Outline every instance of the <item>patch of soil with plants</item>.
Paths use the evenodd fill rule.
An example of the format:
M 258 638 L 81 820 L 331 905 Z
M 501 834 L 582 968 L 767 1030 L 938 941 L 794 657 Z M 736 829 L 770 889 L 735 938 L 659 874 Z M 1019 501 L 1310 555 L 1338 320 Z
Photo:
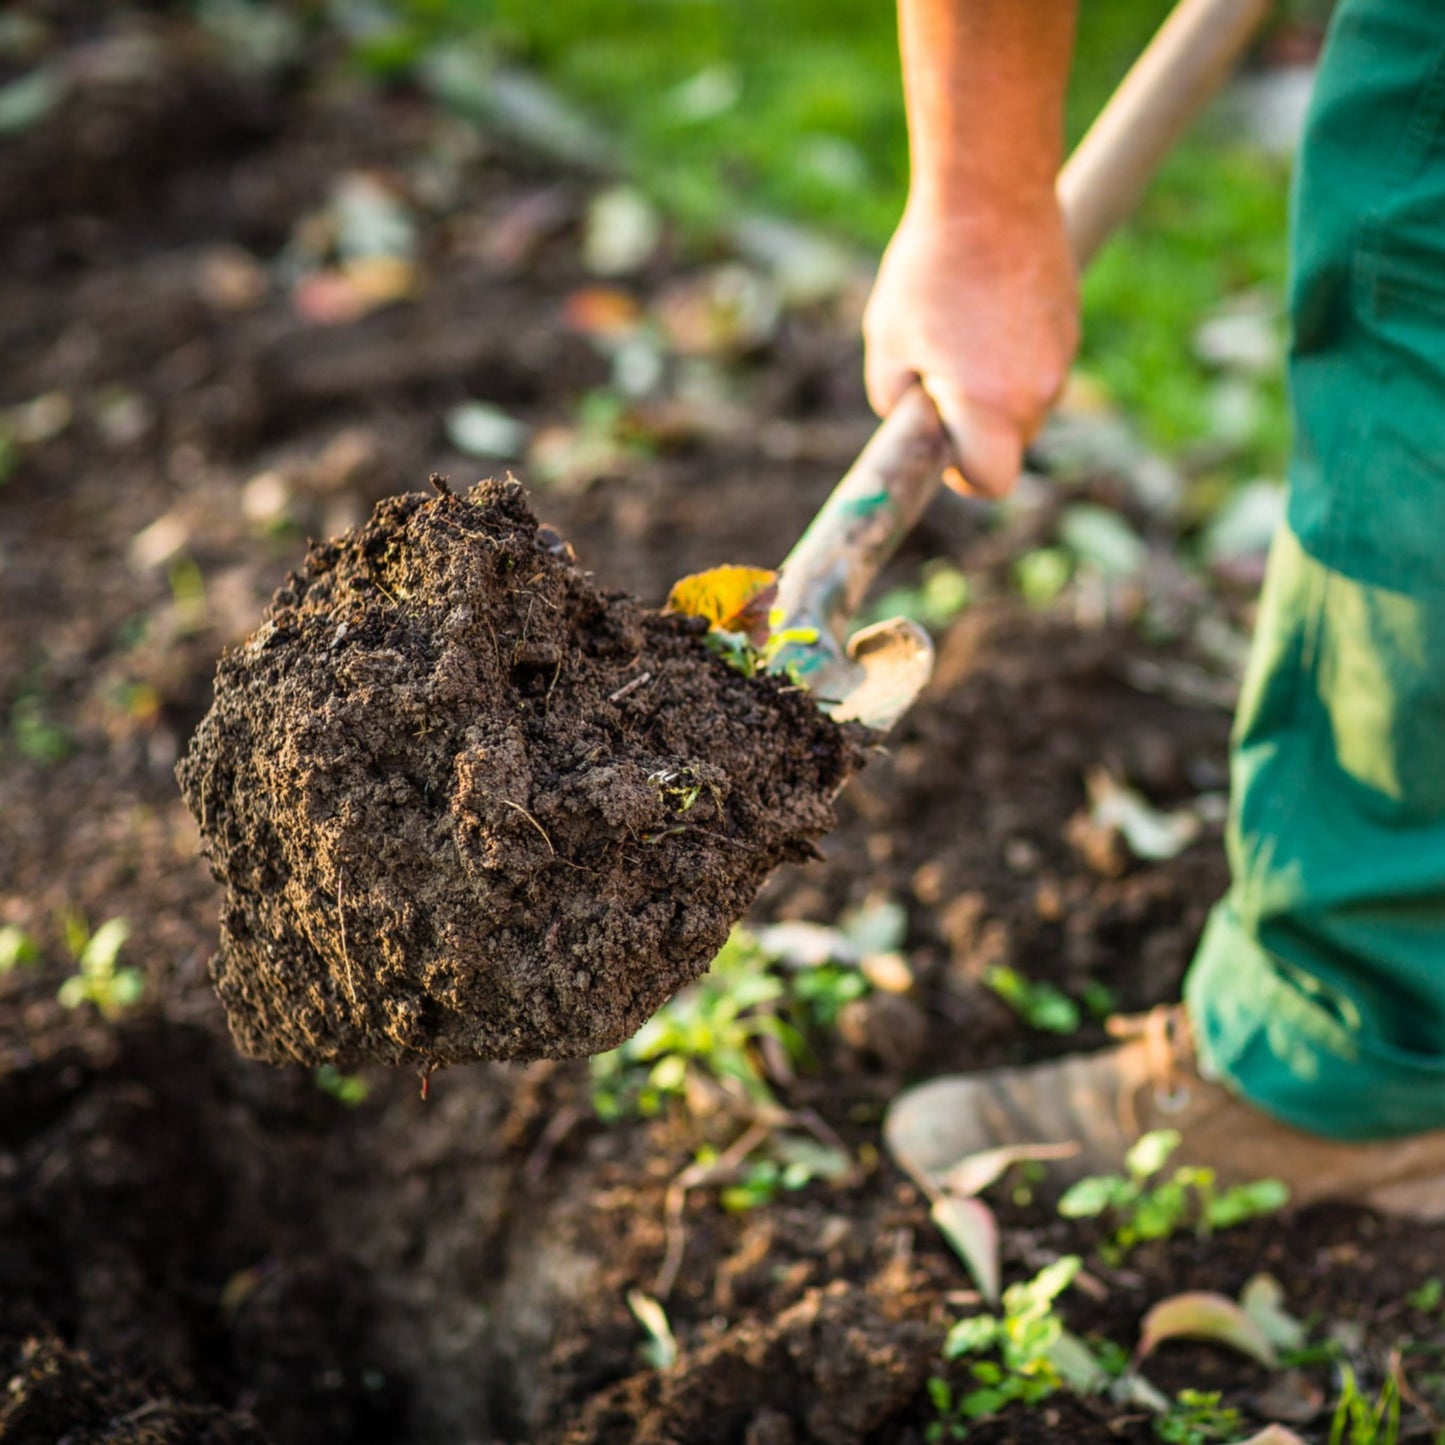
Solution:
M 773 868 L 809 857 L 835 820 L 831 799 L 864 758 L 861 740 L 825 718 L 803 690 L 767 675 L 746 677 L 702 645 L 697 619 L 654 612 L 596 586 L 554 531 L 540 528 L 515 481 L 384 501 L 362 529 L 311 550 L 305 570 L 278 593 L 259 632 L 220 662 L 215 702 L 178 771 L 218 879 L 228 886 L 213 976 L 241 1049 L 269 1062 L 418 1064 L 593 1055 L 617 1047 L 711 962 Z
M 569 324 L 568 298 L 598 288 L 578 256 L 592 180 L 443 114 L 413 90 L 342 83 L 322 41 L 282 71 L 232 78 L 227 55 L 170 8 L 49 4 L 42 29 L 67 80 L 65 104 L 8 139 L 1 174 L 0 406 L 8 442 L 0 508 L 0 918 L 12 964 L 0 971 L 0 1441 L 527 1442 L 715 1441 L 751 1445 L 922 1445 L 939 1423 L 928 1380 L 969 1388 L 969 1366 L 939 1356 L 949 1323 L 982 1307 L 918 1191 L 880 1151 L 886 1102 L 913 1078 L 1102 1044 L 1091 998 L 1129 1011 L 1171 999 L 1225 872 L 1217 817 L 1174 858 L 1137 859 L 1095 815 L 1084 780 L 1103 769 L 1166 809 L 1223 789 L 1228 712 L 1187 628 L 1141 630 L 1097 607 L 1029 608 L 1009 583 L 1013 557 L 1051 541 L 1054 500 L 990 516 L 943 497 L 909 540 L 885 586 L 944 556 L 967 573 L 974 601 L 944 628 L 934 683 L 839 802 L 822 861 L 785 865 L 761 888 L 750 922 L 822 922 L 885 897 L 906 913 L 905 977 L 856 1000 L 789 1055 L 754 1042 L 768 1101 L 692 1080 L 686 1100 L 604 1125 L 582 1061 L 458 1064 L 422 1100 L 408 1071 L 270 1066 L 237 1052 L 209 975 L 223 904 L 222 983 L 282 902 L 314 925 L 294 975 L 265 976 L 291 1011 L 265 1027 L 417 1061 L 480 1044 L 456 1019 L 483 1018 L 495 1041 L 567 1026 L 549 986 L 477 1009 L 486 950 L 446 952 L 429 933 L 471 905 L 426 893 L 425 851 L 543 941 L 535 978 L 582 990 L 546 946 L 546 894 L 577 898 L 582 867 L 602 868 L 619 899 L 713 886 L 709 917 L 739 909 L 777 856 L 803 853 L 852 754 L 783 690 L 729 674 L 681 624 L 589 583 L 497 486 L 468 502 L 460 484 L 497 467 L 459 452 L 441 418 L 465 400 L 487 398 L 535 434 L 574 425 L 615 359 Z M 675 577 L 726 561 L 775 565 L 872 430 L 859 375 L 855 302 L 801 308 L 743 354 L 664 359 L 680 379 L 665 417 L 637 406 L 585 483 L 517 462 L 537 511 L 599 576 L 656 607 Z M 1070 1329 L 1133 1349 L 1144 1310 L 1181 1289 L 1237 1292 L 1261 1268 L 1373 1395 L 1401 1357 L 1417 1437 L 1438 1395 L 1440 1231 L 1337 1208 L 1145 1245 L 1115 1268 L 1099 1256 L 1102 1232 L 997 1190 L 1006 1283 L 1079 1251 L 1090 1274 L 1059 1302 Z M 358 316 L 307 313 L 295 268 L 341 178 L 404 196 L 416 233 L 413 292 Z M 277 829 L 268 873 L 225 904 L 173 775 L 211 704 L 216 658 L 233 670 L 295 666 L 277 718 L 222 703 L 187 776 L 213 817 Z M 1311 1441 L 1329 1439 L 1330 1364 L 1273 1375 L 1215 1347 L 1177 1342 L 1145 1365 L 1159 1388 L 1221 1390 L 1246 1424 L 1281 1418 Z M 1155 1441 L 1146 1410 L 1063 1394 L 967 1423 L 975 1441 Z M 739 1203 L 708 1174 L 731 1150 L 778 1129 L 827 1143 L 849 1166 Z M 619 964 L 631 984 L 587 982 L 618 1026 L 703 961 L 649 944 Z M 672 238 L 622 289 L 639 307 L 707 272 L 718 250 Z M 1000 968 L 1069 996 L 1084 1020 L 1072 1035 L 1031 1026 L 998 996 Z M 168 84 L 184 74 L 212 95 L 246 94 L 254 124 L 209 117 L 169 143 Z M 262 739 L 249 781 L 223 777 L 219 722 Z M 759 729 L 794 737 L 784 836 L 762 832 L 784 800 Z M 588 791 L 587 748 L 628 749 L 630 781 Z M 123 917 L 125 990 L 87 948 L 103 923 Z M 425 500 L 377 503 L 433 471 L 458 477 L 458 496 Z M 604 679 L 592 695 L 564 693 L 573 655 L 588 648 Z M 1127 508 L 1120 479 L 1101 471 L 1071 494 Z M 505 598 L 484 641 L 461 592 Z M 136 118 L 100 137 L 83 127 L 89 86 L 102 113 Z M 640 1321 L 650 1298 L 665 1312 L 672 1359 Z M 427 567 L 442 586 L 425 617 L 410 580 Z M 521 591 L 539 596 L 584 603 L 578 627 Z M 470 660 L 444 666 L 448 618 Z M 391 992 L 416 1001 L 415 1020 L 385 1014 Z M 68 1009 L 56 995 L 75 976 L 88 1000 Z M 759 855 L 675 827 L 749 839 Z M 680 701 L 711 688 L 706 724 Z

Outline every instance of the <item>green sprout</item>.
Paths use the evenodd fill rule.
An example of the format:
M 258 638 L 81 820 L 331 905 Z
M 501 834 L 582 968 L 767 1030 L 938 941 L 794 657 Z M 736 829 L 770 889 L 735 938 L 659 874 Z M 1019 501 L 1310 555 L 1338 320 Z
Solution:
M 773 1131 L 736 1182 L 722 1189 L 719 1197 L 722 1207 L 729 1212 L 740 1213 L 771 1204 L 781 1192 L 797 1192 L 817 1180 L 831 1182 L 843 1178 L 852 1167 L 852 1160 L 846 1152 L 803 1135 Z M 706 1150 L 699 1158 L 700 1163 L 709 1163 Z
M 1400 1433 L 1401 1403 L 1398 1384 L 1393 1375 L 1386 1380 L 1377 1399 L 1372 1402 L 1359 1390 L 1353 1371 L 1347 1366 L 1341 1365 L 1342 1390 L 1331 1420 L 1328 1445 L 1396 1445 Z
M 1219 1190 L 1213 1169 L 1181 1166 L 1167 1179 L 1157 1178 L 1181 1140 L 1177 1130 L 1158 1130 L 1141 1136 L 1125 1158 L 1126 1175 L 1091 1176 L 1075 1183 L 1059 1201 L 1059 1213 L 1068 1218 L 1098 1217 L 1109 1213 L 1116 1230 L 1100 1252 L 1105 1259 L 1115 1264 L 1140 1242 L 1167 1238 L 1190 1227 L 1202 1236 L 1281 1209 L 1288 1200 L 1288 1189 L 1280 1180 L 1264 1179 Z
M 1002 1295 L 1002 1315 L 980 1314 L 956 1322 L 945 1339 L 943 1354 L 946 1360 L 982 1355 L 970 1365 L 973 1387 L 959 1392 L 939 1376 L 929 1380 L 927 1388 L 938 1417 L 930 1426 L 925 1437 L 929 1442 L 966 1438 L 966 1421 L 993 1415 L 1016 1401 L 1031 1407 L 1063 1388 L 1089 1392 L 1107 1383 L 1108 1375 L 1088 1347 L 1068 1330 L 1055 1308 L 1056 1299 L 1078 1274 L 1083 1261 L 1073 1255 L 1059 1258 L 1030 1280 L 1012 1285 Z
M 359 1074 L 345 1074 L 333 1065 L 323 1064 L 314 1069 L 313 1080 L 319 1089 L 347 1108 L 356 1108 L 367 1098 L 371 1090 L 371 1083 Z
M 1071 1035 L 1081 1027 L 1080 1007 L 1068 996 L 1051 984 L 1031 980 L 1011 967 L 1004 965 L 994 965 L 987 970 L 983 981 L 1031 1027 L 1043 1031 Z
M 39 950 L 34 940 L 17 925 L 6 925 L 0 928 L 0 976 L 21 967 L 32 967 L 39 962 Z
M 87 1002 L 93 1004 L 106 1020 L 113 1020 L 139 1001 L 144 991 L 144 977 L 138 969 L 117 966 L 118 956 L 131 931 L 128 921 L 119 917 L 110 919 L 92 933 L 78 915 L 72 915 L 64 921 L 67 945 L 78 966 L 78 971 L 62 983 L 56 997 L 64 1008 L 74 1009 Z
M 780 1050 L 791 1065 L 810 1060 L 809 1034 L 832 1029 L 844 1005 L 869 993 L 873 987 L 858 967 L 824 961 L 797 968 L 780 967 L 777 948 L 764 946 L 749 929 L 735 928 L 706 975 L 675 996 L 620 1048 L 591 1059 L 593 1103 L 598 1116 L 608 1123 L 630 1116 L 654 1117 L 671 1101 L 686 1101 L 693 1085 L 706 1079 L 754 1104 L 776 1105 L 763 1060 L 764 1040 Z M 844 948 L 849 940 L 840 932 L 836 946 Z M 679 778 L 670 786 L 691 788 Z M 676 802 L 687 803 L 686 791 Z
M 656 1116 L 670 1099 L 685 1098 L 690 1080 L 702 1074 L 758 1104 L 775 1103 L 757 1049 L 764 1037 L 772 1037 L 792 1056 L 803 1052 L 802 1038 L 779 1010 L 787 991 L 784 981 L 769 969 L 767 957 L 747 931 L 736 929 L 705 976 L 673 998 L 619 1048 L 591 1059 L 594 1109 L 606 1123 L 631 1115 Z
M 714 627 L 703 638 L 704 643 L 743 676 L 751 678 L 772 671 L 781 653 L 789 646 L 810 646 L 818 641 L 819 629 L 808 627 L 786 628 L 771 632 L 761 646 L 755 646 L 746 635 Z M 803 680 L 791 663 L 780 670 L 795 685 L 803 685 Z
M 1221 1392 L 1207 1392 L 1186 1388 L 1181 1390 L 1167 1412 L 1154 1421 L 1155 1435 L 1167 1445 L 1208 1445 L 1212 1442 L 1237 1440 L 1240 1432 L 1240 1415 L 1237 1409 L 1221 1406 Z

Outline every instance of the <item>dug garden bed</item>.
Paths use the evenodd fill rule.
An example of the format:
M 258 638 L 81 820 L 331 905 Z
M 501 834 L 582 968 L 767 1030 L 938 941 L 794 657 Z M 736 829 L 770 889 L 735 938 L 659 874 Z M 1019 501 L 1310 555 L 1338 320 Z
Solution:
M 791 1044 L 750 1037 L 758 1090 L 732 1088 L 698 1060 L 647 1115 L 634 1092 L 600 1113 L 585 1061 L 444 1068 L 423 1102 L 412 1072 L 271 1067 L 236 1052 L 209 977 L 222 903 L 172 773 L 210 703 L 216 657 L 252 633 L 307 542 L 363 523 L 376 503 L 438 470 L 459 489 L 500 468 L 462 453 L 440 419 L 471 397 L 493 402 L 536 435 L 576 443 L 580 403 L 609 385 L 615 358 L 577 320 L 599 305 L 578 244 L 590 177 L 545 165 L 401 92 L 322 82 L 323 61 L 245 85 L 247 124 L 197 128 L 184 146 L 156 146 L 176 44 L 196 85 L 231 85 L 224 60 L 181 28 L 119 8 L 95 34 L 65 105 L 15 139 L 1 178 L 0 391 L 12 443 L 0 496 L 0 914 L 12 950 L 0 997 L 0 1441 L 666 1441 L 841 1445 L 940 1439 L 936 1378 L 962 1391 L 967 1367 L 939 1355 L 948 1325 L 981 1305 L 915 1186 L 880 1151 L 881 1112 L 909 1079 L 1100 1045 L 1099 1013 L 1172 999 L 1224 872 L 1216 815 L 1174 857 L 1140 860 L 1098 819 L 1085 779 L 1107 773 L 1167 809 L 1223 788 L 1228 715 L 1188 639 L 1146 641 L 1126 614 L 1028 605 L 1011 585 L 1012 558 L 1050 538 L 1051 502 L 996 523 L 945 498 L 895 564 L 893 584 L 944 557 L 970 578 L 973 603 L 939 628 L 940 668 L 928 692 L 843 795 L 822 861 L 788 864 L 763 889 L 750 926 L 888 915 L 903 924 L 882 986 L 797 1010 L 785 966 L 769 962 L 767 994 Z M 723 561 L 775 564 L 867 436 L 853 302 L 845 295 L 784 316 L 744 346 L 662 358 L 690 380 L 606 431 L 604 459 L 569 474 L 544 447 L 513 461 L 534 507 L 600 580 L 658 606 L 675 577 Z M 1156 1243 L 1111 1266 L 1099 1231 L 1058 1219 L 1045 1189 L 997 1195 L 1005 1279 L 1023 1281 L 1060 1254 L 1083 1253 L 1089 1280 L 1061 1303 L 1071 1329 L 1131 1349 L 1148 1306 L 1186 1288 L 1236 1294 L 1263 1269 L 1324 1349 L 1285 1378 L 1210 1345 L 1169 1344 L 1149 1365 L 1159 1389 L 1220 1390 L 1246 1426 L 1286 1418 L 1307 1438 L 1326 1438 L 1340 1358 L 1375 1392 L 1401 1350 L 1411 1429 L 1424 1429 L 1444 1326 L 1423 1285 L 1439 1268 L 1441 1232 L 1339 1208 Z M 342 178 L 358 175 L 405 199 L 416 230 L 415 284 L 388 304 L 339 315 L 295 262 Z M 967 1423 L 970 1441 L 1154 1440 L 1155 1419 L 1139 1405 L 1062 1393 Z M 81 146 L 75 115 L 104 46 L 122 44 L 147 105 L 117 105 L 112 144 L 142 154 L 124 187 Z M 642 311 L 727 258 L 671 239 L 616 291 Z M 1009 975 L 1071 1001 L 1079 1027 L 1056 1033 L 996 986 Z M 80 993 L 56 996 L 109 919 L 129 934 Z M 768 1174 L 778 1134 L 843 1167 Z M 1092 501 L 1117 506 L 1126 489 L 1106 471 L 1074 483 Z M 540 860 L 544 842 L 518 817 L 514 845 Z M 81 40 L 57 25 L 60 57 Z

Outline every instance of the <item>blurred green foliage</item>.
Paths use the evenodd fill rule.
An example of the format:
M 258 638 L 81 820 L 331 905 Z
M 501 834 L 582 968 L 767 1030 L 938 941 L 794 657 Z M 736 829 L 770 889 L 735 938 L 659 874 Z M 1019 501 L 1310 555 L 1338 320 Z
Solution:
M 887 0 L 422 0 L 331 0 L 332 12 L 352 36 L 356 61 L 378 77 L 404 74 L 439 45 L 470 44 L 536 71 L 615 136 L 626 168 L 676 220 L 706 233 L 743 209 L 767 209 L 814 222 L 879 251 L 899 215 L 908 177 L 893 5 Z M 1156 444 L 1173 449 L 1210 438 L 1212 373 L 1191 349 L 1195 326 L 1222 298 L 1249 288 L 1283 291 L 1287 166 L 1243 142 L 1206 135 L 1187 141 L 1169 161 L 1126 232 L 1102 253 L 1086 281 L 1083 365 Z M 1070 140 L 1077 140 L 1170 7 L 1167 0 L 1091 0 L 1082 6 L 1069 109 Z M 1282 471 L 1286 436 L 1283 383 L 1275 378 L 1260 383 L 1256 419 L 1234 444 L 1233 475 Z M 1290 7 L 1318 21 L 1321 2 Z

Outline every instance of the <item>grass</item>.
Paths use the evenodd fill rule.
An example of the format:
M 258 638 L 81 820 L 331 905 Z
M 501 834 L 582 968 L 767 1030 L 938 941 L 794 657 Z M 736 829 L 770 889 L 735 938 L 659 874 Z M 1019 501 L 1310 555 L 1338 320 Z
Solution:
M 886 0 L 640 0 L 625 6 L 602 0 L 382 0 L 364 7 L 351 0 L 333 0 L 333 10 L 348 19 L 359 63 L 378 75 L 403 74 L 440 44 L 468 43 L 535 71 L 615 137 L 624 168 L 677 222 L 705 235 L 745 210 L 763 209 L 809 221 L 879 252 L 900 213 L 907 182 L 907 157 L 893 8 Z M 1165 166 L 1128 228 L 1099 258 L 1085 282 L 1083 367 L 1140 426 L 1153 444 L 1174 450 L 1211 437 L 1213 374 L 1191 349 L 1197 323 L 1225 296 L 1258 288 L 1278 298 L 1285 283 L 1286 167 L 1246 144 L 1207 134 L 1188 140 Z M 1068 111 L 1069 140 L 1077 140 L 1169 8 L 1168 0 L 1092 0 L 1082 11 Z M 1281 380 L 1258 384 L 1253 419 L 1222 466 L 1229 480 L 1283 470 L 1287 423 Z

